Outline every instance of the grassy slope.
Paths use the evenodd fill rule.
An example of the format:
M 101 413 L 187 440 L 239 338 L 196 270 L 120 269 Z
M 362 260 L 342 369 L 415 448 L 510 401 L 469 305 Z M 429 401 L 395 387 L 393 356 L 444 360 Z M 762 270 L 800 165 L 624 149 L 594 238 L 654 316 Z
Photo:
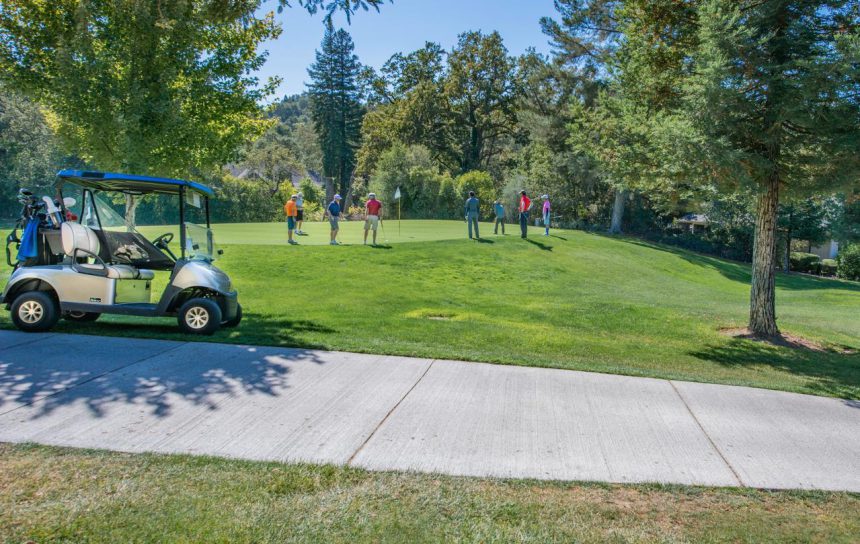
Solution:
M 0 540 L 12 542 L 179 542 L 575 542 L 855 542 L 860 529 L 860 496 L 840 493 L 809 493 L 679 487 L 517 482 L 387 473 L 371 473 L 353 469 L 224 460 L 182 456 L 131 455 L 41 447 L 0 445 Z
M 392 245 L 377 249 L 366 247 L 284 247 L 282 225 L 218 225 L 216 239 L 241 245 L 225 245 L 226 254 L 218 264 L 232 275 L 247 315 L 240 329 L 219 331 L 213 341 L 294 346 L 553 367 L 754 386 L 860 399 L 860 356 L 790 350 L 726 338 L 717 329 L 744 325 L 747 314 L 749 267 L 740 264 L 630 240 L 569 231 L 547 238 L 536 235 L 526 242 L 511 234 L 480 243 L 464 240 L 464 222 L 404 222 L 402 238 L 396 239 L 396 221 L 386 225 Z M 776 300 L 781 329 L 830 344 L 860 349 L 860 284 L 780 274 Z M 173 321 L 108 317 L 94 325 L 60 324 L 63 331 L 178 338 Z M 301 242 L 325 241 L 325 225 L 308 225 L 310 235 Z M 343 241 L 360 241 L 360 223 L 346 224 Z M 460 240 L 431 241 L 434 237 Z

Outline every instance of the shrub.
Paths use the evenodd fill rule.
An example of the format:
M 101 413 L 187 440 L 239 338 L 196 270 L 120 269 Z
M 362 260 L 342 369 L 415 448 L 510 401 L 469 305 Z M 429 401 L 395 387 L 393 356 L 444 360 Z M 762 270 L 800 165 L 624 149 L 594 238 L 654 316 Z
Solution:
M 821 259 L 815 254 L 796 252 L 792 252 L 790 256 L 790 267 L 792 271 L 815 274 L 819 274 L 821 269 Z
M 837 272 L 837 261 L 832 259 L 823 259 L 821 262 L 821 275 L 824 276 L 830 276 L 828 277 L 836 276 Z
M 837 258 L 837 275 L 839 278 L 857 281 L 860 281 L 860 244 L 853 244 L 842 249 Z

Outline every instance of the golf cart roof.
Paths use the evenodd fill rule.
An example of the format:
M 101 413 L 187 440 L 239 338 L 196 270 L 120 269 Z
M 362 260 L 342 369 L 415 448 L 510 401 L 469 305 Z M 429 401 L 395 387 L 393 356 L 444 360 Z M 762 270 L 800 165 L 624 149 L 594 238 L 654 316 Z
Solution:
M 70 181 L 82 186 L 98 190 L 140 193 L 154 193 L 179 194 L 181 187 L 193 191 L 207 197 L 214 196 L 214 191 L 206 186 L 195 182 L 177 179 L 143 176 L 119 173 L 73 170 L 61 170 L 57 175 L 61 180 Z

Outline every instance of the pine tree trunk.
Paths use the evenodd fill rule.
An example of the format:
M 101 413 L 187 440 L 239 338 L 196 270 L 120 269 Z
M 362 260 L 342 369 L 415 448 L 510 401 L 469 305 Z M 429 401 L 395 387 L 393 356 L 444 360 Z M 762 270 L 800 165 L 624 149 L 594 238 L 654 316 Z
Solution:
M 627 191 L 622 188 L 616 188 L 615 197 L 609 233 L 614 234 L 620 234 L 622 231 L 622 223 L 625 204 L 627 197 Z
M 768 180 L 758 201 L 753 254 L 750 309 L 749 330 L 756 335 L 766 337 L 778 336 L 779 332 L 776 322 L 775 303 L 776 229 L 779 196 L 779 176 L 775 172 Z

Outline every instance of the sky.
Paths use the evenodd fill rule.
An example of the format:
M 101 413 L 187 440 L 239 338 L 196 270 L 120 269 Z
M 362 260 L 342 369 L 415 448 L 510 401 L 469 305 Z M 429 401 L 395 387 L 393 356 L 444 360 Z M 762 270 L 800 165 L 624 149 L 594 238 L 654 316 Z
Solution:
M 499 31 L 511 55 L 520 55 L 530 46 L 543 53 L 550 53 L 547 37 L 540 31 L 539 20 L 542 16 L 554 16 L 553 0 L 395 0 L 382 6 L 379 13 L 372 10 L 355 14 L 349 26 L 341 14 L 334 18 L 336 27 L 342 27 L 350 33 L 355 43 L 355 51 L 361 63 L 378 69 L 393 53 L 414 51 L 429 41 L 440 43 L 447 51 L 456 44 L 458 35 L 466 30 Z M 323 14 L 312 16 L 292 2 L 294 7 L 275 15 L 284 30 L 277 40 L 265 43 L 263 48 L 269 51 L 269 57 L 264 67 L 257 74 L 262 81 L 271 76 L 280 76 L 283 80 L 273 99 L 303 92 L 307 81 L 307 68 L 314 60 L 315 50 L 319 47 L 324 31 Z M 261 13 L 275 11 L 277 0 L 269 0 L 262 5 Z

